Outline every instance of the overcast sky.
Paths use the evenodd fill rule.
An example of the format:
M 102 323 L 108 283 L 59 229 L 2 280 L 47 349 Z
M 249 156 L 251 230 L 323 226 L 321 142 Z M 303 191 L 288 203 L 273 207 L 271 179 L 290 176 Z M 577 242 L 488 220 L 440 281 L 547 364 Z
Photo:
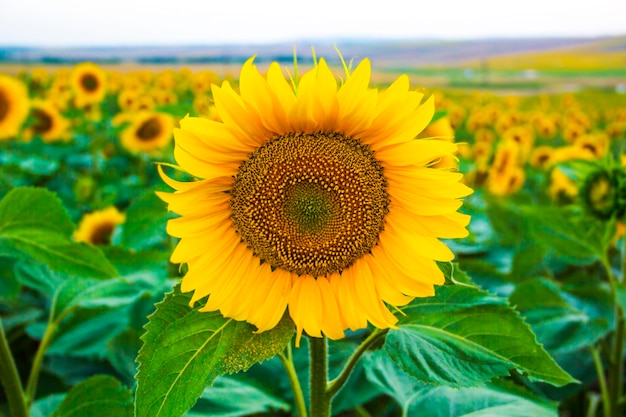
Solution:
M 296 1 L 268 0 L 0 0 L 0 46 L 58 46 L 177 45 L 186 44 L 262 43 L 321 39 L 335 41 L 351 38 L 420 39 L 463 39 L 491 37 L 581 36 L 586 37 L 626 34 L 626 0 L 399 0 L 302 0 Z

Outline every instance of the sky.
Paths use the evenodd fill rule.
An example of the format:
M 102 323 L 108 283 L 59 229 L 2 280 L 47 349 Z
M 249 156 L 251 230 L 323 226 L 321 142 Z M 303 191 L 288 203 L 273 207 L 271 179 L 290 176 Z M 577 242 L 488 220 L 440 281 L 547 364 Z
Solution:
M 0 0 L 0 45 L 48 47 L 189 45 L 224 44 L 257 44 L 313 40 L 336 41 L 350 39 L 431 39 L 458 40 L 497 37 L 589 37 L 626 35 L 626 0 L 516 0 L 316 0 L 310 1 L 254 0 Z

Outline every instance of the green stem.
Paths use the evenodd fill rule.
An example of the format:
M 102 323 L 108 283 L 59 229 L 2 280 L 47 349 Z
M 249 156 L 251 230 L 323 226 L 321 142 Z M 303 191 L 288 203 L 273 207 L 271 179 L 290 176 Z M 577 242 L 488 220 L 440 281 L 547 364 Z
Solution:
M 372 417 L 372 416 L 361 404 L 354 409 L 354 411 L 357 417 Z
M 615 347 L 613 353 L 613 361 L 615 365 L 611 376 L 610 395 L 612 403 L 613 412 L 613 416 L 617 417 L 621 417 L 621 407 L 619 403 L 623 393 L 623 372 L 624 364 L 623 355 L 624 347 L 625 325 L 622 309 L 618 307 L 617 315 L 616 319 L 617 323 L 617 327 L 615 335 Z
M 45 354 L 52 340 L 52 337 L 57 327 L 56 322 L 49 322 L 44 335 L 37 350 L 29 376 L 26 388 L 26 397 L 29 404 L 31 404 L 35 399 L 37 384 L 39 375 Z
M 382 329 L 375 329 L 361 344 L 348 361 L 346 365 L 339 375 L 333 380 L 329 384 L 327 392 L 328 395 L 331 399 L 340 389 L 344 385 L 359 359 L 371 345 L 375 343 L 379 338 L 384 336 L 387 333 L 388 329 L 380 330 Z
M 0 384 L 4 387 L 12 417 L 28 417 L 29 414 L 22 386 L 16 366 L 15 362 L 10 350 L 3 327 L 2 323 L 0 318 Z
M 610 398 L 601 357 L 596 347 L 590 347 L 597 375 L 601 393 L 603 405 L 604 417 L 611 417 L 611 405 Z
M 616 330 L 613 336 L 613 345 L 610 354 L 609 362 L 611 365 L 608 370 L 609 374 L 608 398 L 610 402 L 611 416 L 616 417 L 621 417 L 621 405 L 619 404 L 623 393 L 623 369 L 624 365 L 623 354 L 624 349 L 625 325 L 623 312 L 618 299 L 618 291 L 617 287 L 619 284 L 618 280 L 614 275 L 608 257 L 606 256 L 602 259 L 602 263 L 605 269 L 610 286 L 615 313 Z M 609 408 L 609 403 L 604 405 Z M 620 266 L 624 261 L 622 258 Z
M 60 323 L 70 314 L 74 311 L 74 308 L 69 308 L 54 318 L 55 314 L 56 298 L 53 301 L 47 328 L 37 350 L 28 379 L 25 394 L 29 405 L 35 400 L 37 386 L 39 375 L 45 354 L 52 340 L 52 338 Z
M 588 394 L 588 398 L 589 404 L 587 410 L 586 417 L 595 417 L 596 415 L 597 410 L 598 406 L 602 403 L 601 397 L 596 394 L 596 393 L 591 392 L 589 393 Z
M 291 345 L 288 345 L 287 350 L 287 355 L 280 353 L 278 356 L 282 363 L 287 373 L 294 396 L 296 407 L 298 417 L 307 417 L 307 411 L 303 393 L 293 361 Z
M 328 371 L 327 344 L 326 338 L 309 337 L 310 365 L 310 417 L 330 417 L 330 398 L 327 394 Z

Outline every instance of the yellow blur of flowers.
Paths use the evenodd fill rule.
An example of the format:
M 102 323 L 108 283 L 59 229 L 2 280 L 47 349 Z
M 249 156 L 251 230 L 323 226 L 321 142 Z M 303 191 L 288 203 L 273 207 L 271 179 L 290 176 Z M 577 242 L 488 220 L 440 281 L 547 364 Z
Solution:
M 98 246 L 105 245 L 109 245 L 116 227 L 124 223 L 126 219 L 125 215 L 117 210 L 113 205 L 104 209 L 85 214 L 80 221 L 76 230 L 73 235 L 74 239 L 79 242 L 83 242 Z
M 30 103 L 26 86 L 20 81 L 8 75 L 0 74 L 0 141 L 16 137 L 28 115 Z
M 270 65 L 266 75 L 261 75 L 250 58 L 242 67 L 239 94 L 226 82 L 211 89 L 219 121 L 186 116 L 175 131 L 175 157 L 180 167 L 199 180 L 190 182 L 178 182 L 161 173 L 164 181 L 177 191 L 158 194 L 179 217 L 168 222 L 167 233 L 181 238 L 170 261 L 189 264 L 181 290 L 194 292 L 191 304 L 209 296 L 201 311 L 220 311 L 224 316 L 253 323 L 261 333 L 274 327 L 287 311 L 297 327 L 298 343 L 303 332 L 314 337 L 342 338 L 346 329 L 363 329 L 370 323 L 379 328 L 393 327 L 397 320 L 388 307 L 405 305 L 415 297 L 431 296 L 444 279 L 435 261 L 451 261 L 455 255 L 438 239 L 466 237 L 469 217 L 456 212 L 472 190 L 460 182 L 463 174 L 430 166 L 457 151 L 457 144 L 439 140 L 414 139 L 428 124 L 434 113 L 433 98 L 422 102 L 423 94 L 410 89 L 408 76 L 401 76 L 385 90 L 370 88 L 371 63 L 364 59 L 340 84 L 323 58 L 294 84 L 286 80 L 277 62 Z

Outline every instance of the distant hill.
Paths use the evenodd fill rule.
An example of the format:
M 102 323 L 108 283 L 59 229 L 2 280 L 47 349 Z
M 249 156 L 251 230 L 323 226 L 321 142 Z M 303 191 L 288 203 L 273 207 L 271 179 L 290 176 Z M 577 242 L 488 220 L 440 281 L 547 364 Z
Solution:
M 570 55 L 579 51 L 607 54 L 622 54 L 626 52 L 626 37 L 613 38 L 544 38 L 522 39 L 489 39 L 458 41 L 427 40 L 419 41 L 344 40 L 335 43 L 346 59 L 370 57 L 377 67 L 418 67 L 473 65 L 488 60 L 491 65 L 500 65 L 501 60 L 518 59 L 520 64 L 524 62 L 534 62 L 532 57 L 557 50 L 568 51 Z M 70 64 L 82 61 L 91 61 L 103 63 L 140 63 L 163 64 L 240 63 L 255 54 L 258 62 L 278 61 L 287 63 L 293 61 L 294 44 L 282 44 L 259 45 L 189 46 L 62 48 L 51 49 L 11 47 L 0 47 L 0 61 L 14 63 Z M 300 41 L 296 43 L 298 59 L 311 63 L 311 46 L 315 47 L 316 54 L 334 62 L 339 60 L 332 43 L 313 41 Z
M 469 60 L 461 63 L 462 67 L 476 68 L 486 65 L 491 69 L 502 70 L 532 69 L 537 70 L 550 70 L 554 71 L 563 70 L 595 71 L 600 70 L 626 70 L 626 36 L 589 41 L 579 44 L 560 46 L 546 50 L 524 51 L 516 51 L 512 53 L 485 58 Z

